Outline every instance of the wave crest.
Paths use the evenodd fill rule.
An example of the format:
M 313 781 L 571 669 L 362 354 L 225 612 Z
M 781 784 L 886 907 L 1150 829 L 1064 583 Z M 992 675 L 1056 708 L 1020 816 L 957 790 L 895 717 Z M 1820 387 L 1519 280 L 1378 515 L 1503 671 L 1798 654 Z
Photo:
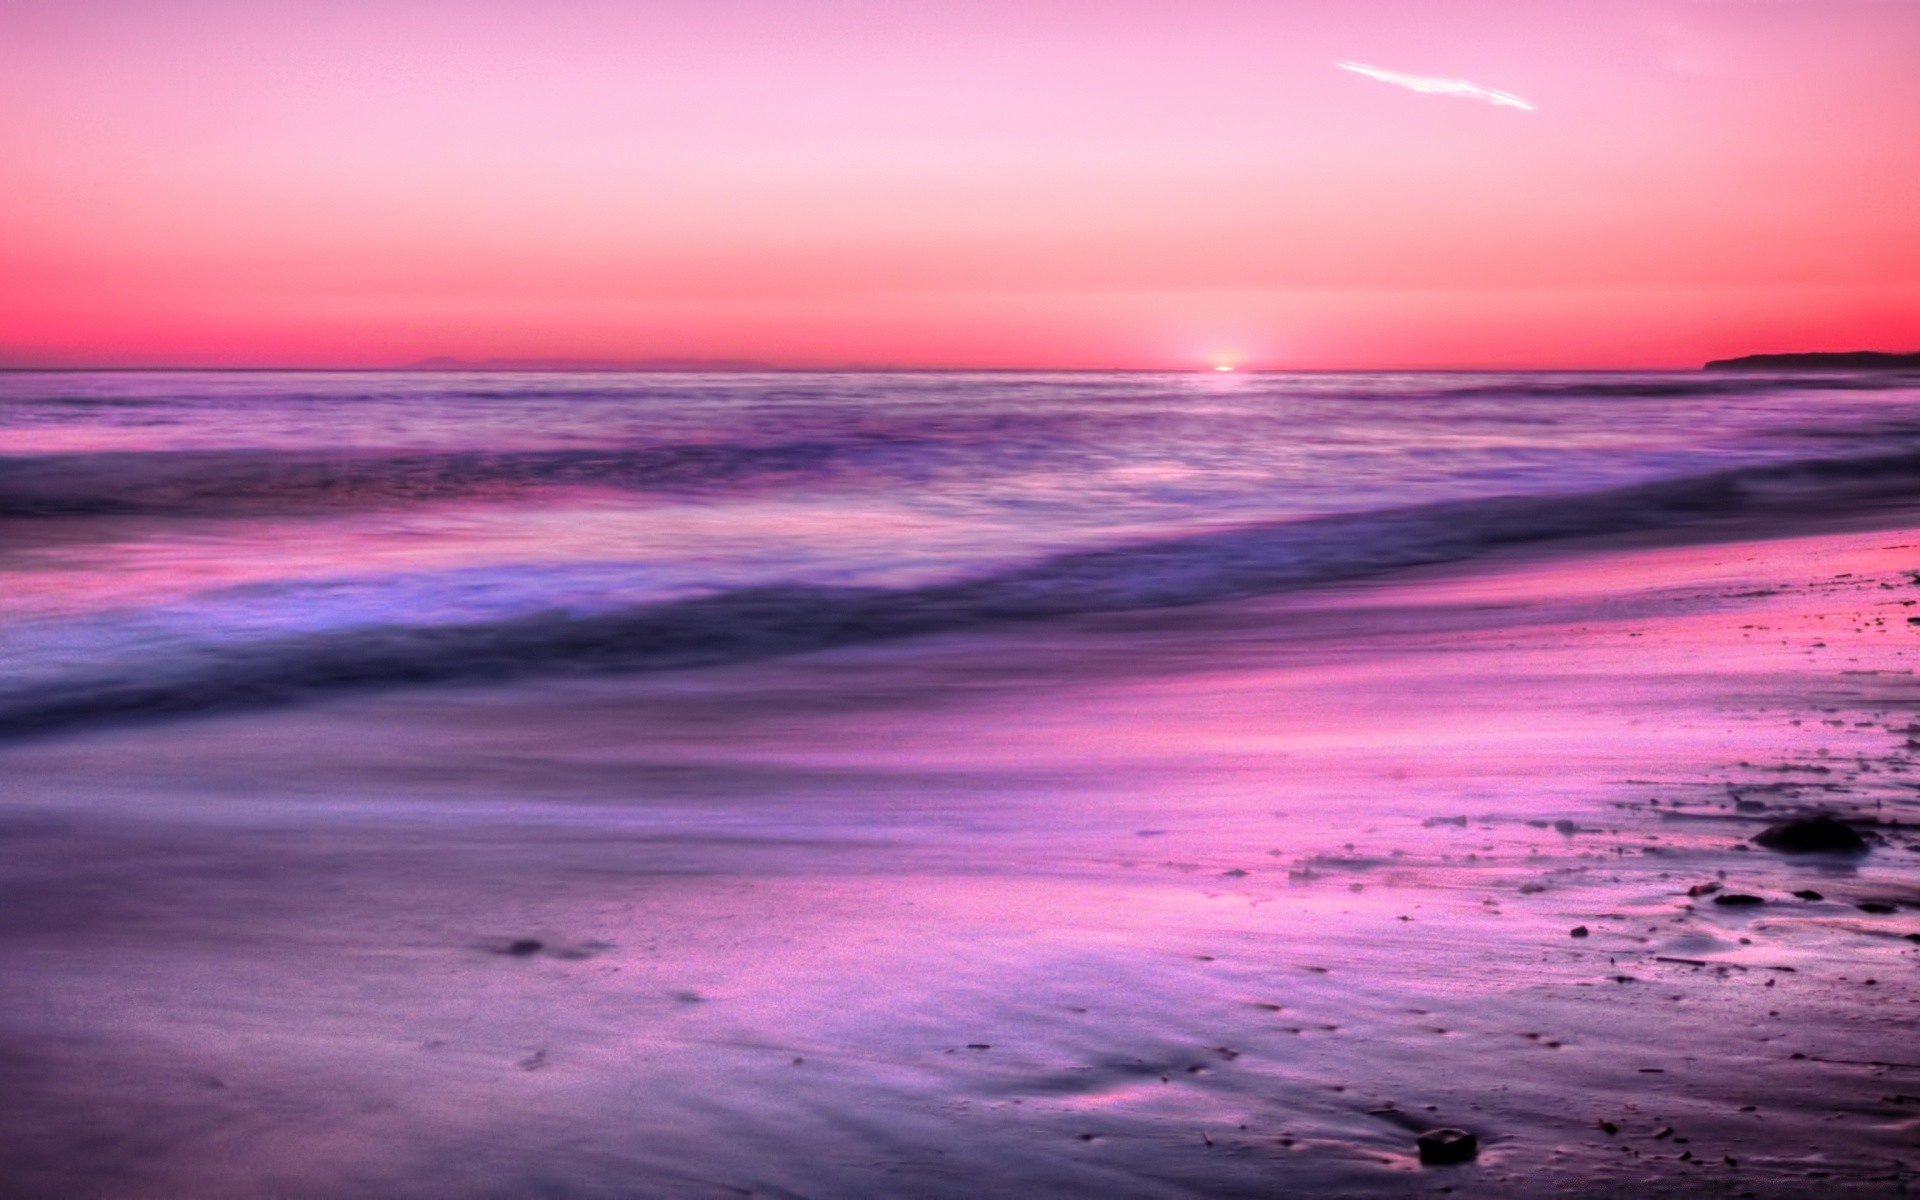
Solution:
M 1653 484 L 1572 495 L 1503 497 L 1254 525 L 1217 532 L 1068 553 L 982 577 L 918 587 L 760 586 L 594 614 L 548 613 L 461 624 L 368 626 L 172 653 L 107 676 L 66 677 L 0 691 L 0 737 L 17 738 L 120 721 L 244 711 L 367 688 L 495 682 L 535 676 L 689 669 L 1000 623 L 1227 601 L 1433 563 L 1464 560 L 1500 547 L 1603 534 L 1676 527 L 1730 517 L 1804 516 L 1920 497 L 1920 454 L 1739 469 Z

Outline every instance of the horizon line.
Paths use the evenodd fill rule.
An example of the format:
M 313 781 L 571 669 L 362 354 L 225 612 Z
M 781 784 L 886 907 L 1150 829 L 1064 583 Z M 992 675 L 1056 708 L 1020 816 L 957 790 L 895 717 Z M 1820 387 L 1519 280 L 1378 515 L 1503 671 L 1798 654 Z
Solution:
M 1592 373 L 1667 372 L 1697 370 L 1748 360 L 1863 357 L 1920 358 L 1920 351 L 1856 350 L 1753 351 L 1683 364 L 1650 364 L 1597 366 L 1446 363 L 1410 366 L 1267 366 L 1203 361 L 1181 366 L 1130 366 L 916 365 L 862 362 L 806 365 L 780 364 L 751 359 L 660 356 L 630 361 L 543 357 L 464 360 L 433 355 L 401 364 L 374 365 L 262 364 L 168 364 L 0 363 L 0 374 L 53 373 L 316 373 L 457 374 L 1199 374 L 1297 375 L 1302 374 Z
M 0 364 L 0 374 L 61 373 L 223 373 L 246 374 L 296 373 L 309 374 L 692 374 L 715 375 L 786 374 L 1115 374 L 1220 375 L 1520 373 L 1626 373 L 1700 370 L 1710 359 L 1688 365 L 1584 366 L 1543 366 L 1452 364 L 1412 366 L 1267 367 L 1234 367 L 1227 373 L 1210 364 L 1158 367 L 1073 366 L 984 366 L 859 364 L 794 366 L 759 364 L 753 366 L 539 365 L 464 364 L 460 365 L 181 365 Z

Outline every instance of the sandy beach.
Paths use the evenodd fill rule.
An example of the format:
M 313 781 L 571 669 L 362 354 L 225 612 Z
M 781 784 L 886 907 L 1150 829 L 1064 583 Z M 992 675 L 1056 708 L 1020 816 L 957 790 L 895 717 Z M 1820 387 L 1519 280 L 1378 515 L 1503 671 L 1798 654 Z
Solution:
M 994 1200 L 1884 1198 L 1920 1193 L 1920 71 L 1920 0 L 1197 0 L 643 0 L 0 0 L 0 1200 Z
M 0 751 L 8 807 L 0 853 L 0 947 L 7 957 L 0 1165 L 16 1197 L 955 1195 L 1016 1186 L 1023 1195 L 1900 1195 L 1915 1177 L 1920 1113 L 1920 778 L 1915 777 L 1920 521 L 1883 513 L 1788 534 L 1731 528 L 1561 546 L 1256 601 L 1002 627 L 700 672 L 489 691 L 453 688 L 27 742 Z M 1750 841 L 1770 824 L 1817 810 L 1841 815 L 1871 844 L 1866 855 L 1779 855 Z M 1414 1135 L 1437 1125 L 1473 1131 L 1481 1150 L 1464 1166 L 1422 1166 Z

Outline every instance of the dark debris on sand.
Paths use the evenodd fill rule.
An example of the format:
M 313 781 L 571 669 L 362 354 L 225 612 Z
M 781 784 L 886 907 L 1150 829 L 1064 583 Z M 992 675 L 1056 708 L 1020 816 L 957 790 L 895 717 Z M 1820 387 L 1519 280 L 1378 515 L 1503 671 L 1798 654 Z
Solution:
M 1452 1165 L 1470 1161 L 1477 1156 L 1478 1146 L 1477 1137 L 1471 1132 L 1455 1128 L 1439 1128 L 1419 1134 L 1416 1142 L 1421 1162 L 1427 1165 Z

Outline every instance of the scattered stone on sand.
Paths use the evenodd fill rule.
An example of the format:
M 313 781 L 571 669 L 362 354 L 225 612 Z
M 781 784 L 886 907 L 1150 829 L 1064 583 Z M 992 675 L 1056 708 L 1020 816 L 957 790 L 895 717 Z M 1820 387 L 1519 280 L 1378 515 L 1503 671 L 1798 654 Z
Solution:
M 1420 1134 L 1416 1140 L 1421 1162 L 1427 1165 L 1452 1165 L 1470 1161 L 1477 1156 L 1478 1146 L 1477 1138 L 1473 1133 L 1455 1128 L 1439 1128 Z
M 1552 826 L 1556 831 L 1564 836 L 1572 836 L 1580 832 L 1580 828 L 1574 821 L 1567 819 L 1560 819 L 1553 822 Z
M 1590 932 L 1588 928 L 1584 925 L 1574 926 L 1569 932 L 1569 935 L 1574 938 L 1584 938 L 1589 936 Z
M 538 953 L 545 947 L 541 941 L 534 939 L 518 939 L 509 943 L 501 953 L 512 956 L 521 957 L 531 956 Z
M 1707 882 L 1709 883 L 1697 884 L 1689 887 L 1687 894 L 1690 898 L 1713 894 L 1722 890 L 1722 884 L 1718 882 Z
M 1770 826 L 1752 839 L 1754 843 L 1781 853 L 1865 853 L 1869 847 L 1856 831 L 1842 822 L 1824 814 Z
M 1819 901 L 1824 899 L 1823 894 L 1817 891 L 1809 889 L 1802 889 L 1792 893 L 1795 897 L 1805 901 Z
M 1754 906 L 1764 904 L 1764 899 L 1756 895 L 1737 893 L 1724 893 L 1714 897 L 1713 903 L 1720 906 L 1737 907 Z

